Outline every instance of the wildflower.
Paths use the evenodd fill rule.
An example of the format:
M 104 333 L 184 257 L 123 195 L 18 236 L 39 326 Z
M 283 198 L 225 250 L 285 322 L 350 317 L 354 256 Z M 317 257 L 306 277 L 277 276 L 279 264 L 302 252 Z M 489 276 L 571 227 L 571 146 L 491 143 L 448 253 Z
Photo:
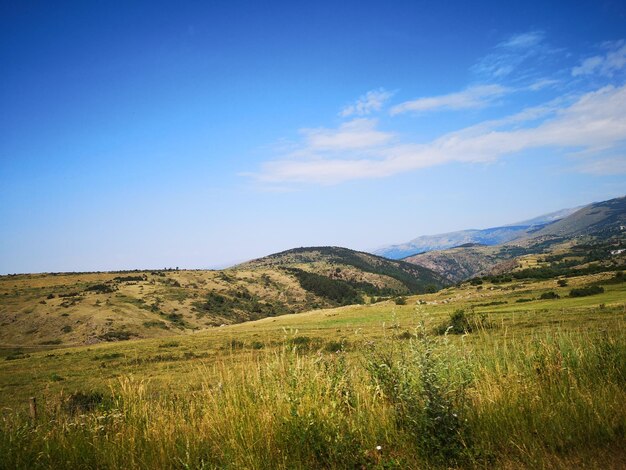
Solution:
M 382 446 L 378 445 L 377 447 L 376 445 L 376 450 L 380 452 L 382 450 Z

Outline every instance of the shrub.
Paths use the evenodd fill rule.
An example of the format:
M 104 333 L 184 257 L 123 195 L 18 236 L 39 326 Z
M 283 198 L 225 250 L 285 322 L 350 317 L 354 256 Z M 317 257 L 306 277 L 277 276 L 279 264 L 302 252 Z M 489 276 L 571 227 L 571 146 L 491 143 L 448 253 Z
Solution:
M 125 331 L 109 331 L 99 336 L 99 338 L 105 341 L 123 341 L 128 340 L 132 337 L 137 335 L 136 333 Z
M 449 320 L 436 327 L 435 332 L 440 335 L 447 334 L 461 334 L 470 333 L 482 327 L 489 327 L 489 325 L 484 314 L 477 315 L 473 312 L 466 313 L 464 310 L 457 310 L 451 315 Z
M 559 299 L 560 297 L 559 295 L 552 291 L 548 291 L 550 292 L 545 292 L 541 294 L 540 299 L 544 300 Z
M 68 293 L 58 294 L 58 297 L 62 298 L 75 297 L 81 295 L 77 292 L 72 292 Z
M 396 305 L 406 305 L 406 298 L 404 297 L 398 297 L 394 299 L 394 301 Z
M 157 320 L 151 320 L 143 323 L 143 327 L 150 328 L 154 327 L 164 329 L 169 329 L 169 327 L 165 322 Z
M 324 347 L 324 351 L 332 353 L 336 353 L 344 351 L 347 343 L 345 340 L 341 340 L 343 341 L 328 341 Z
M 122 355 L 124 354 L 115 352 L 116 353 L 105 353 L 101 355 L 97 355 L 92 358 L 94 360 L 109 360 L 119 358 L 124 356 Z
M 492 306 L 507 304 L 509 302 L 505 301 L 491 301 L 491 302 L 476 304 L 475 303 L 475 307 L 479 307 Z
M 604 293 L 604 288 L 596 285 L 591 285 L 593 286 L 588 286 L 580 288 L 576 288 L 571 290 L 569 296 L 572 297 L 582 297 L 599 294 Z
M 295 336 L 287 340 L 287 345 L 299 351 L 306 351 L 314 349 L 319 345 L 319 339 L 306 336 Z
M 130 275 L 132 276 L 118 276 L 113 279 L 114 281 L 125 282 L 137 282 L 146 280 L 147 279 L 143 276 L 134 276 Z M 151 274 L 158 274 L 162 276 L 165 274 L 161 273 L 154 273 L 154 272 Z
M 566 287 L 568 285 L 568 281 L 565 279 L 561 279 L 557 281 L 557 285 L 560 287 Z
M 111 293 L 115 291 L 115 289 L 105 284 L 95 284 L 85 288 L 85 291 L 91 292 L 102 293 Z
M 53 339 L 49 340 L 45 340 L 39 343 L 41 345 L 58 345 L 62 343 L 62 340 L 60 339 Z
M 64 404 L 64 409 L 71 414 L 81 413 L 94 410 L 99 405 L 103 402 L 104 397 L 102 393 L 98 392 L 84 392 L 80 391 L 72 394 L 67 398 Z
M 404 332 L 397 334 L 393 336 L 395 339 L 404 340 L 411 339 L 416 337 L 416 335 L 408 331 L 404 331 Z
M 15 351 L 9 353 L 5 358 L 6 361 L 21 359 L 30 357 L 30 355 L 23 352 L 24 351 L 19 350 L 15 350 Z
M 227 343 L 226 348 L 227 349 L 243 349 L 244 347 L 244 343 L 241 341 L 236 339 L 232 339 Z

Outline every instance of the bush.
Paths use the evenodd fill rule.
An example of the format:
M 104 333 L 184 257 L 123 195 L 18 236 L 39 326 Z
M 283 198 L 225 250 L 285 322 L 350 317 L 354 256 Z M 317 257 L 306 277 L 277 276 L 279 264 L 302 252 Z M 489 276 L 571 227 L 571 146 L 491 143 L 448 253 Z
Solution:
M 62 344 L 62 340 L 60 339 L 53 339 L 49 340 L 45 340 L 39 343 L 41 345 L 57 345 Z
M 99 336 L 99 339 L 106 341 L 123 341 L 128 340 L 132 337 L 137 335 L 136 333 L 125 331 L 109 331 Z
M 560 287 L 566 287 L 568 285 L 568 281 L 564 279 L 561 279 L 557 281 L 557 285 Z
M 81 295 L 77 292 L 72 292 L 68 293 L 58 294 L 58 297 L 61 298 L 75 297 Z
M 157 320 L 151 320 L 143 323 L 143 327 L 150 328 L 154 327 L 164 329 L 169 329 L 169 327 L 165 322 Z
M 324 347 L 325 352 L 336 353 L 341 352 L 345 350 L 346 343 L 345 339 L 341 341 L 328 341 Z
M 16 360 L 30 357 L 30 355 L 25 353 L 24 352 L 20 350 L 16 350 L 16 351 L 11 352 L 4 358 L 8 361 L 12 360 Z
M 544 300 L 559 299 L 560 297 L 559 295 L 552 291 L 550 291 L 541 294 L 540 299 Z
M 604 293 L 604 288 L 600 286 L 594 285 L 592 286 L 588 286 L 580 288 L 572 289 L 569 295 L 571 297 L 582 297 L 599 294 Z
M 393 335 L 394 339 L 404 340 L 416 338 L 416 335 L 408 331 L 404 331 L 404 332 L 397 334 Z
M 64 404 L 64 409 L 71 414 L 82 413 L 93 410 L 103 402 L 104 397 L 102 393 L 98 392 L 83 392 L 79 391 L 72 394 L 67 398 Z
M 97 355 L 92 358 L 94 360 L 109 360 L 119 358 L 125 356 L 121 353 L 114 352 L 116 353 L 105 353 L 101 355 Z
M 398 297 L 394 299 L 394 301 L 396 305 L 406 305 L 406 298 L 404 297 Z
M 100 293 L 111 293 L 115 291 L 113 288 L 105 284 L 95 284 L 85 288 L 85 291 Z
M 307 351 L 318 348 L 320 342 L 318 338 L 314 338 L 306 336 L 295 336 L 288 339 L 286 344 L 290 347 L 295 349 L 299 351 Z
M 227 341 L 226 349 L 232 349 L 230 350 L 239 349 L 243 349 L 245 344 L 241 341 L 236 339 L 231 339 L 228 343 Z
M 450 317 L 448 321 L 443 323 L 435 329 L 435 332 L 440 335 L 447 334 L 463 334 L 470 333 L 481 327 L 489 327 L 488 322 L 486 320 L 485 314 L 481 314 L 478 317 L 474 312 L 467 313 L 463 310 L 456 310 Z

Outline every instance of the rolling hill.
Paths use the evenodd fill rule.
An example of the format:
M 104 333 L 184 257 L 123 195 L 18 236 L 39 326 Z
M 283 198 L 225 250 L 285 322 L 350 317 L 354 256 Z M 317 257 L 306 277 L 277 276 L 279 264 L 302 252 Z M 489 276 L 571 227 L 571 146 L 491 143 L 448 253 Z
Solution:
M 219 271 L 188 271 L 182 270 L 14 275 L 0 277 L 0 346 L 46 346 L 93 343 L 172 335 L 229 324 L 322 308 L 362 303 L 368 298 L 402 295 L 436 290 L 444 283 L 442 278 L 426 268 L 337 247 L 319 247 L 290 250 Z
M 310 248 L 296 248 L 245 263 L 236 268 L 264 268 L 301 269 L 347 283 L 374 295 L 383 295 L 421 293 L 442 285 L 442 279 L 428 269 L 402 261 L 387 259 L 379 256 L 338 247 L 312 247 Z

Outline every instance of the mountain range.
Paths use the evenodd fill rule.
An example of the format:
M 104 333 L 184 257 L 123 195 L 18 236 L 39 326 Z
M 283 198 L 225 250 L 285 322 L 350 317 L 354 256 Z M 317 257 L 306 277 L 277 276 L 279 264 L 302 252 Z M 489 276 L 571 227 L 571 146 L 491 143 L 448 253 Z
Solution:
M 404 261 L 418 265 L 431 270 L 445 278 L 448 283 L 455 283 L 477 276 L 509 271 L 523 267 L 525 257 L 566 251 L 574 246 L 582 246 L 586 244 L 592 247 L 602 246 L 600 257 L 610 257 L 611 246 L 621 247 L 625 243 L 626 227 L 626 196 L 606 201 L 591 204 L 578 209 L 554 221 L 535 225 L 519 232 L 515 238 L 503 243 L 489 246 L 469 243 L 443 250 L 434 250 L 405 257 Z
M 420 236 L 405 243 L 385 246 L 373 251 L 374 254 L 392 259 L 402 259 L 414 255 L 435 250 L 442 250 L 468 244 L 477 244 L 490 246 L 504 243 L 530 235 L 547 226 L 570 215 L 582 207 L 577 207 L 549 213 L 528 220 L 507 225 L 483 229 L 469 229 L 440 234 Z

